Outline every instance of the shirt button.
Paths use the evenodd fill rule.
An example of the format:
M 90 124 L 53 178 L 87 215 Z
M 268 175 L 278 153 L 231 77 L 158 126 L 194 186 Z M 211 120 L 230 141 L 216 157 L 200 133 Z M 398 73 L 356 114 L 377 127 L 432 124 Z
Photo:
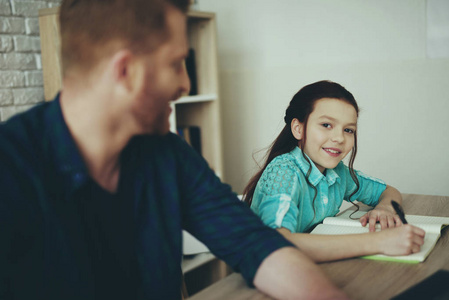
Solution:
M 329 198 L 325 197 L 323 199 L 324 204 L 327 204 L 328 203 L 328 199 Z

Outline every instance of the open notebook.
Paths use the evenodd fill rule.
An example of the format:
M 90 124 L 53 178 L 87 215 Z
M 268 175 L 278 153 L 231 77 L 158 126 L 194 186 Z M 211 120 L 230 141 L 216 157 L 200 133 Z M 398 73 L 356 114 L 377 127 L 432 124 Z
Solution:
M 363 256 L 362 258 L 377 260 L 397 261 L 401 262 L 416 263 L 424 261 L 432 250 L 440 237 L 442 228 L 449 225 L 449 217 L 440 217 L 411 215 L 405 215 L 408 222 L 410 224 L 423 229 L 426 233 L 424 242 L 420 252 L 403 256 L 388 256 L 379 254 L 377 255 Z M 334 217 L 329 217 L 324 219 L 322 224 L 317 225 L 311 233 L 312 234 L 325 234 L 332 235 L 365 233 L 369 232 L 368 226 L 363 227 L 358 219 L 372 208 L 362 206 L 360 210 L 352 215 L 352 220 L 349 216 L 357 209 L 355 207 L 349 209 Z M 376 224 L 376 230 L 380 230 L 380 225 Z

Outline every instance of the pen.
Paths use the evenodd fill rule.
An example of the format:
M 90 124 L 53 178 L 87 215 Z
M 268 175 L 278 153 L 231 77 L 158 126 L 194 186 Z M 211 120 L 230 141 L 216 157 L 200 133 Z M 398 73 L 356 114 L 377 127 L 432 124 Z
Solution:
M 400 204 L 393 200 L 391 200 L 391 203 L 396 213 L 397 213 L 403 224 L 408 224 L 407 220 L 405 218 L 404 212 Z

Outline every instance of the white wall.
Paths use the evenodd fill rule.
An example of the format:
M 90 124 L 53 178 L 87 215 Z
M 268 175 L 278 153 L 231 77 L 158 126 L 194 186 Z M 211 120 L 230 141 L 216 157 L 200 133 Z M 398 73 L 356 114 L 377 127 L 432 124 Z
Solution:
M 323 79 L 333 80 L 343 85 L 355 95 L 361 109 L 359 120 L 359 146 L 355 167 L 365 173 L 381 178 L 402 192 L 438 195 L 449 195 L 449 58 L 433 59 L 426 58 L 426 0 L 378 0 L 374 1 L 340 0 L 199 0 L 200 9 L 217 13 L 218 36 L 226 180 L 239 194 L 257 167 L 252 157 L 255 152 L 268 146 L 278 134 L 283 125 L 283 114 L 293 94 L 304 85 Z

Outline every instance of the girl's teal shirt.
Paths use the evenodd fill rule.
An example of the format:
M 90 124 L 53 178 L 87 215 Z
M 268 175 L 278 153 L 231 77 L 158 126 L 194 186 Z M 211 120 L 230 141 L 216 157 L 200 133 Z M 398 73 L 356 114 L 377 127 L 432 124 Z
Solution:
M 308 163 L 298 146 L 290 152 L 276 157 L 266 168 L 257 184 L 253 197 L 251 208 L 262 220 L 268 226 L 274 228 L 284 227 L 293 232 L 307 232 L 326 217 L 335 216 L 338 212 L 343 200 L 348 200 L 349 196 L 355 191 L 356 185 L 351 176 L 348 168 L 342 161 L 333 169 L 326 169 L 325 175 L 321 173 L 312 161 Z M 376 206 L 380 196 L 386 188 L 386 184 L 380 180 L 366 175 L 355 170 L 360 186 L 359 190 L 351 197 L 351 201 L 357 200 L 370 206 Z M 312 168 L 309 178 L 310 185 L 305 178 L 310 167 Z M 317 188 L 317 198 L 313 201 L 316 193 L 311 184 Z

